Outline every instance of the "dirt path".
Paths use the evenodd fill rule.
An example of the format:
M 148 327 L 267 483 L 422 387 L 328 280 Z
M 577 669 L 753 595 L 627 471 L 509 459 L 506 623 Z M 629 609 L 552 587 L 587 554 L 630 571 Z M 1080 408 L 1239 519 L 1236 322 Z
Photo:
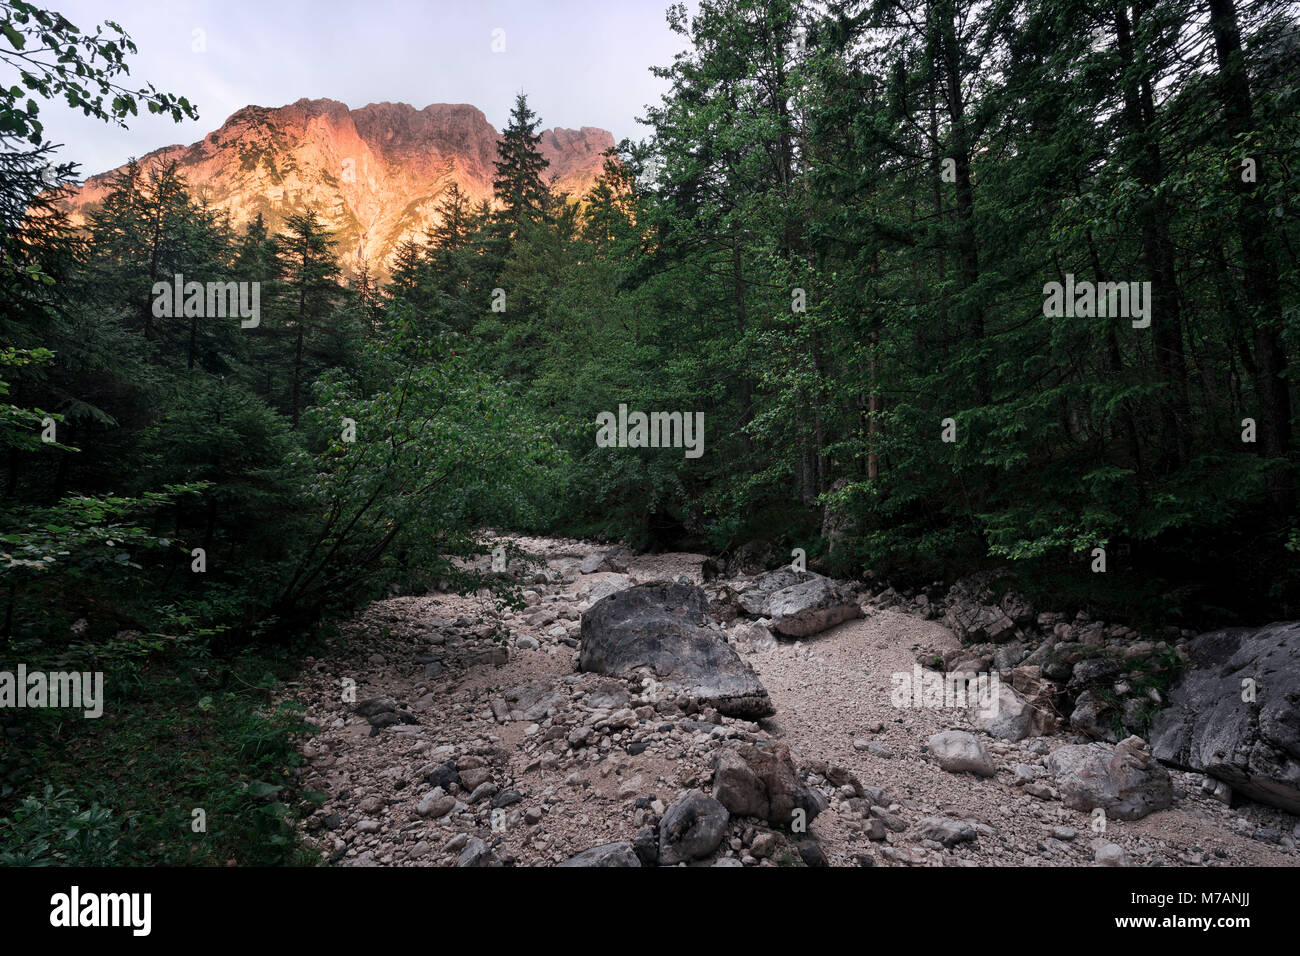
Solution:
M 1134 822 L 1108 820 L 1104 834 L 1094 833 L 1090 816 L 1028 793 L 1022 783 L 1042 775 L 1045 754 L 1074 740 L 1065 733 L 1011 744 L 983 738 L 999 770 L 993 779 L 950 774 L 932 762 L 922 748 L 936 731 L 971 728 L 962 711 L 894 707 L 891 676 L 958 644 L 942 624 L 867 606 L 866 615 L 801 642 L 744 652 L 770 693 L 777 714 L 758 725 L 643 697 L 622 681 L 575 672 L 579 615 L 594 597 L 644 581 L 684 576 L 699 584 L 702 554 L 630 556 L 621 570 L 581 574 L 581 559 L 607 549 L 579 542 L 523 538 L 520 545 L 548 559 L 524 611 L 499 614 L 488 599 L 443 594 L 378 601 L 347 628 L 323 659 L 307 661 L 293 695 L 307 704 L 310 719 L 323 728 L 305 747 L 305 784 L 331 797 L 305 825 L 305 834 L 339 865 L 553 865 L 595 845 L 644 838 L 668 804 L 687 788 L 709 789 L 713 754 L 727 743 L 779 738 L 831 804 L 809 827 L 830 865 L 1091 865 L 1102 843 L 1118 845 L 1130 865 L 1297 865 L 1294 817 L 1253 803 L 1230 809 L 1203 793 L 1195 775 L 1174 772 L 1175 806 Z M 713 861 L 772 866 L 800 861 L 792 842 L 750 819 L 734 817 Z M 918 837 L 916 821 L 937 816 L 969 824 L 978 838 L 950 849 Z M 885 791 L 866 813 L 850 786 L 833 786 L 822 773 L 842 781 L 841 767 L 865 787 Z M 356 702 L 379 698 L 368 717 L 356 714 Z M 498 624 L 509 632 L 504 646 L 492 639 Z M 355 681 L 355 700 L 345 700 L 346 681 Z

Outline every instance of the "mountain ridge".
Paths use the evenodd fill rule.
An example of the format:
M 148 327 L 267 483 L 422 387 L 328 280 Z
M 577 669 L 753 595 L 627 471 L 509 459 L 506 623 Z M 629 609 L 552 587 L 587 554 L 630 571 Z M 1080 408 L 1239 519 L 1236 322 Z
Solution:
M 205 196 L 212 207 L 229 214 L 232 224 L 239 229 L 261 214 L 269 229 L 276 230 L 288 215 L 314 208 L 327 228 L 336 234 L 340 259 L 346 269 L 356 269 L 364 260 L 375 274 L 383 275 L 395 250 L 405 239 L 419 239 L 440 220 L 436 210 L 444 190 L 454 181 L 474 204 L 492 198 L 493 163 L 500 135 L 479 108 L 469 104 L 433 103 L 419 109 L 409 104 L 384 101 L 353 109 L 338 100 L 302 98 L 278 108 L 251 104 L 233 112 L 219 127 L 193 143 L 164 146 L 138 158 L 140 167 L 175 160 L 196 196 Z M 550 163 L 543 176 L 556 190 L 580 196 L 600 175 L 606 150 L 615 146 L 611 132 L 583 125 L 577 129 L 557 127 L 540 131 L 539 150 Z M 84 226 L 91 209 L 102 200 L 125 165 L 88 177 L 63 203 L 74 226 Z

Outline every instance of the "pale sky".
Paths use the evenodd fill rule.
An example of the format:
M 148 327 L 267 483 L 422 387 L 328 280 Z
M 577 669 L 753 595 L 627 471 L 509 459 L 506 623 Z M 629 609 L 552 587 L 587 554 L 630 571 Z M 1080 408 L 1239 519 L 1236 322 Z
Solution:
M 163 146 L 196 142 L 244 105 L 281 106 L 303 97 L 336 99 L 355 109 L 372 102 L 406 102 L 420 109 L 431 103 L 468 103 L 480 108 L 498 130 L 503 126 L 516 93 L 525 91 L 544 128 L 594 126 L 611 130 L 615 139 L 644 137 L 647 129 L 634 121 L 649 103 L 657 103 L 667 85 L 649 73 L 651 65 L 668 66 L 685 41 L 670 31 L 665 18 L 667 0 L 244 0 L 36 0 L 42 6 L 59 11 L 84 31 L 107 19 L 117 21 L 138 45 L 125 86 L 153 83 L 158 89 L 187 97 L 199 108 L 200 120 L 178 124 L 142 111 L 127 130 L 88 119 L 57 101 L 41 104 L 47 140 L 62 145 L 58 160 L 80 162 L 82 178 L 111 168 Z M 505 52 L 493 53 L 494 30 L 503 30 Z M 17 77 L 0 76 L 0 81 L 11 86 Z

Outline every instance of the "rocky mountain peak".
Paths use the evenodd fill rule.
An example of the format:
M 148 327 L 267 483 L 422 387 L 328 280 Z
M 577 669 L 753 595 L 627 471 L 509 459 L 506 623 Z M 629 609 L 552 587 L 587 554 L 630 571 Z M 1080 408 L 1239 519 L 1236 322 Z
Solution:
M 404 239 L 419 239 L 438 222 L 437 208 L 442 192 L 454 182 L 474 203 L 492 196 L 493 163 L 500 135 L 480 109 L 469 104 L 431 104 L 420 110 L 406 103 L 379 102 L 354 109 L 336 100 L 303 98 L 282 107 L 246 106 L 232 114 L 221 126 L 191 146 L 167 146 L 140 158 L 141 165 L 177 160 L 193 192 L 205 195 L 212 206 L 228 213 L 237 229 L 261 214 L 273 231 L 290 215 L 314 208 L 326 226 L 336 233 L 345 269 L 368 261 L 373 272 L 384 274 L 394 251 Z M 615 144 L 608 130 L 582 126 L 579 130 L 559 128 L 542 131 L 539 148 L 550 164 L 546 175 L 556 189 L 578 196 L 592 185 L 603 167 L 603 153 Z M 118 169 L 90 177 L 66 203 L 74 224 L 83 224 L 91 207 L 103 200 Z

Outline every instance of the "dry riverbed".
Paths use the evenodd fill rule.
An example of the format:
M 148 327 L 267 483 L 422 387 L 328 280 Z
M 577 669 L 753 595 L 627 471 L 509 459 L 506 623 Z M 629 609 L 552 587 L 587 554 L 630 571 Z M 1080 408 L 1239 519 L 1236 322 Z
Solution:
M 501 611 L 487 598 L 437 594 L 380 600 L 352 622 L 322 658 L 309 659 L 290 694 L 308 705 L 308 718 L 322 729 L 304 745 L 304 784 L 330 798 L 304 825 L 304 834 L 334 865 L 554 865 L 598 844 L 645 840 L 668 806 L 686 789 L 710 790 L 717 749 L 774 738 L 788 745 L 804 778 L 830 803 L 801 837 L 753 818 L 732 816 L 718 849 L 694 865 L 801 865 L 807 859 L 832 865 L 1043 866 L 1112 864 L 1182 866 L 1296 865 L 1296 817 L 1250 802 L 1231 809 L 1202 791 L 1199 776 L 1173 771 L 1174 805 L 1137 821 L 1107 820 L 1101 834 L 1088 814 L 1065 807 L 1046 785 L 1045 756 L 1077 739 L 1066 732 L 1012 743 L 982 738 L 997 770 L 992 778 L 946 772 L 924 749 L 932 733 L 973 729 L 963 710 L 895 708 L 890 676 L 957 646 L 957 639 L 940 623 L 862 603 L 865 615 L 802 641 L 736 645 L 766 686 L 777 713 L 757 723 L 728 718 L 686 699 L 664 700 L 620 679 L 576 672 L 580 613 L 604 594 L 653 579 L 701 580 L 702 554 L 626 555 L 615 570 L 581 571 L 609 548 L 576 541 L 518 538 L 523 549 L 546 557 L 522 612 Z M 952 847 L 943 846 L 925 818 L 941 818 L 974 831 Z M 355 699 L 345 700 L 347 681 L 355 681 Z

